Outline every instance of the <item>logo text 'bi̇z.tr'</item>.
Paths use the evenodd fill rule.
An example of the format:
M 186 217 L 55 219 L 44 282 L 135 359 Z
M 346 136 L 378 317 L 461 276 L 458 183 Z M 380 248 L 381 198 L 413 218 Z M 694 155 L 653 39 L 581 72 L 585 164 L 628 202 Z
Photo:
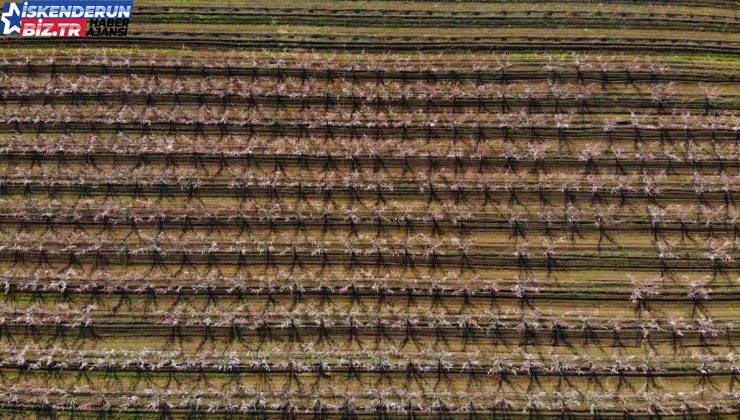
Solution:
M 133 7 L 133 1 L 107 1 L 29 1 L 9 3 L 5 3 L 3 7 L 1 22 L 2 35 L 12 35 L 24 37 L 74 37 L 97 36 L 123 36 L 127 35 L 130 18 Z

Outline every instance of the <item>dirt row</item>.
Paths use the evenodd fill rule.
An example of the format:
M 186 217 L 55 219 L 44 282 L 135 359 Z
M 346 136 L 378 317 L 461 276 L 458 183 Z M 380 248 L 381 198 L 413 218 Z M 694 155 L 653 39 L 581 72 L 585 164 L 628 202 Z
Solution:
M 28 47 L 77 46 L 88 45 L 96 48 L 137 46 L 142 47 L 169 47 L 176 46 L 197 49 L 219 49 L 226 50 L 239 48 L 258 49 L 301 49 L 306 51 L 321 50 L 333 50 L 357 52 L 366 51 L 414 51 L 527 52 L 635 52 L 659 53 L 739 55 L 740 46 L 737 42 L 720 40 L 692 40 L 659 38 L 573 37 L 554 37 L 482 36 L 468 37 L 364 36 L 344 36 L 313 34 L 277 35 L 273 33 L 253 33 L 241 35 L 237 33 L 197 33 L 173 30 L 134 33 L 123 38 L 72 38 L 68 39 L 11 37 L 0 40 L 0 47 Z

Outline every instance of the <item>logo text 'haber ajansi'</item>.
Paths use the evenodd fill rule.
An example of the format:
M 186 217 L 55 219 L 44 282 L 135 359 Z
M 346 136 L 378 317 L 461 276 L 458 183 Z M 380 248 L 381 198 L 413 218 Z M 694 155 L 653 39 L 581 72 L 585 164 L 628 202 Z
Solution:
M 27 1 L 20 3 L 6 3 L 3 8 L 2 19 L 2 34 L 21 34 L 21 28 L 24 22 L 30 24 L 28 19 L 130 19 L 133 6 L 133 0 L 53 1 L 38 1 Z M 60 20 L 56 23 L 65 23 Z M 76 21 L 68 21 L 72 23 Z

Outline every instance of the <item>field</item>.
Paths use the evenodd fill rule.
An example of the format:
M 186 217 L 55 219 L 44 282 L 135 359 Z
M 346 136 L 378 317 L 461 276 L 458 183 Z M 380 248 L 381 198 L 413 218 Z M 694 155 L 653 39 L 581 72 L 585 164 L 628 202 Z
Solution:
M 740 414 L 740 303 L 738 249 L 740 23 L 736 1 L 503 2 L 309 1 L 161 1 L 136 0 L 128 37 L 64 39 L 0 38 L 0 363 L 0 419 L 262 419 L 737 418 Z

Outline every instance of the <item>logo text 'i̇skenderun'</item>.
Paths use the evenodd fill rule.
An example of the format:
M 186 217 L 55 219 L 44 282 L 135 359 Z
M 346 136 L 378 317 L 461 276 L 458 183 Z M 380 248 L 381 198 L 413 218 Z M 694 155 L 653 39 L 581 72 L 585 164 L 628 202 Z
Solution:
M 3 7 L 0 26 L 3 35 L 26 37 L 94 37 L 127 36 L 133 5 L 133 0 L 73 1 L 37 1 L 5 3 Z

